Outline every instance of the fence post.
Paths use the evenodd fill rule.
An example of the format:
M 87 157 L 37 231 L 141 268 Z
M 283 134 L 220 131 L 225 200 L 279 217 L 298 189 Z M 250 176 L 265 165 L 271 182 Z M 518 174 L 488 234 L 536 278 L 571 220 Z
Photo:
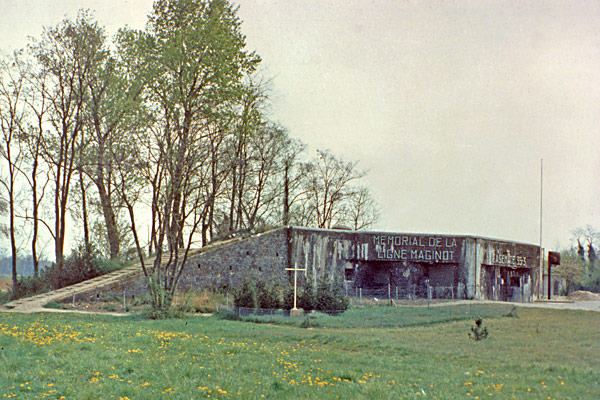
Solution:
M 391 285 L 392 284 L 388 283 L 388 302 L 390 306 L 392 304 L 391 293 Z
M 430 287 L 429 282 L 427 282 L 427 293 L 428 307 L 429 309 L 430 303 L 430 301 L 432 296 L 431 289 L 431 285 Z
M 124 289 L 123 294 L 123 308 L 124 312 L 127 312 L 126 303 L 126 293 Z
M 359 288 L 359 295 L 360 303 L 362 306 L 362 288 Z
M 398 293 L 398 286 L 396 286 L 396 300 L 399 300 Z

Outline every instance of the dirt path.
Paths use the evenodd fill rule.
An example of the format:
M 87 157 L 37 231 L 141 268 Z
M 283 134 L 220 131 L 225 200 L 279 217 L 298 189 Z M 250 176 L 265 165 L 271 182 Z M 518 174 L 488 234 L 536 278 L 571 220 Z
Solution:
M 53 291 L 33 296 L 12 301 L 0 306 L 0 311 L 7 312 L 32 313 L 39 312 L 63 312 L 67 310 L 43 308 L 46 304 L 53 301 L 58 302 L 77 294 L 91 290 L 110 286 L 126 278 L 131 278 L 136 276 L 142 274 L 141 264 L 136 265 L 76 284 Z
M 137 263 L 129 267 L 66 287 L 50 292 L 40 294 L 35 296 L 19 299 L 0 306 L 0 312 L 17 312 L 24 313 L 47 312 L 69 312 L 94 313 L 87 311 L 43 308 L 48 302 L 59 302 L 85 292 L 96 289 L 106 288 L 117 284 L 124 279 L 130 279 L 143 274 L 141 263 Z M 201 248 L 190 250 L 189 258 L 204 252 L 208 252 L 244 239 L 240 237 L 227 240 L 211 244 Z M 144 261 L 147 265 L 151 265 L 156 258 L 150 258 Z M 126 315 L 128 314 L 103 312 L 103 314 Z M 162 257 L 165 263 L 169 257 L 166 255 Z

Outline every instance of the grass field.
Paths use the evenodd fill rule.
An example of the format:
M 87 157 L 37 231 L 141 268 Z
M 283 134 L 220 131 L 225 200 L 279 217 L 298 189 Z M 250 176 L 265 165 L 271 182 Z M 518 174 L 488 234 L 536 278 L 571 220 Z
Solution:
M 445 322 L 441 319 L 432 322 L 423 317 L 428 309 L 386 308 L 386 325 L 382 316 L 361 327 L 356 321 L 365 318 L 370 309 L 376 316 L 380 308 L 352 310 L 330 322 L 325 319 L 315 321 L 320 327 L 306 329 L 297 326 L 224 320 L 215 316 L 163 321 L 146 320 L 138 316 L 120 317 L 67 314 L 18 314 L 0 313 L 0 398 L 102 399 L 196 399 L 200 398 L 221 399 L 456 399 L 600 399 L 600 313 L 519 308 L 516 318 L 501 317 L 506 309 L 493 306 L 483 321 L 491 334 L 486 340 L 475 342 L 467 337 L 473 319 Z M 462 314 L 458 308 L 453 316 Z

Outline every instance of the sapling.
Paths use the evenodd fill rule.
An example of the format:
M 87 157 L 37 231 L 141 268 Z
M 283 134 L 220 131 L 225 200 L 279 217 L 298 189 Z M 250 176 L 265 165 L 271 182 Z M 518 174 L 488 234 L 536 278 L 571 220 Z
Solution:
M 471 326 L 471 333 L 468 334 L 470 338 L 476 341 L 482 340 L 488 337 L 488 332 L 487 327 L 483 326 L 482 325 L 482 319 L 478 317 L 475 321 L 475 326 Z

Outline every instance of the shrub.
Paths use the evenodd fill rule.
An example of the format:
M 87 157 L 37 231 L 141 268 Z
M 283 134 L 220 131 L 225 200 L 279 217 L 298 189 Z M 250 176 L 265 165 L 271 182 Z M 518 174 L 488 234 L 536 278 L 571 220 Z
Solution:
M 18 278 L 16 296 L 18 298 L 60 288 L 71 285 L 114 271 L 123 267 L 124 263 L 119 260 L 107 260 L 102 258 L 97 250 L 91 245 L 82 244 L 72 252 L 68 257 L 42 270 L 39 276 L 22 276 Z
M 475 321 L 475 325 L 471 327 L 471 332 L 468 334 L 470 338 L 476 341 L 482 340 L 488 337 L 488 332 L 487 327 L 482 326 L 482 319 L 478 317 Z
M 345 311 L 349 305 L 349 299 L 343 295 L 340 289 L 337 285 L 333 285 L 329 283 L 324 279 L 317 287 L 314 310 L 319 311 Z
M 50 286 L 43 273 L 42 276 L 19 276 L 17 281 L 17 285 L 15 293 L 15 297 L 19 298 L 43 292 L 50 290 Z
M 258 303 L 257 298 L 257 290 L 256 286 L 252 280 L 247 280 L 240 289 L 236 290 L 234 294 L 234 303 L 235 307 L 240 308 L 240 307 L 247 308 L 257 308 Z
M 282 289 L 280 284 L 276 283 L 271 285 L 265 281 L 261 280 L 256 283 L 257 293 L 257 298 L 258 308 L 269 309 L 277 309 L 281 308 L 282 304 Z
M 294 304 L 294 289 L 293 285 L 291 285 L 286 287 L 283 291 L 283 295 L 282 308 L 286 310 L 290 310 L 293 308 Z
M 103 259 L 100 254 L 93 245 L 82 244 L 72 252 L 68 257 L 54 264 L 43 271 L 44 278 L 50 285 L 52 289 L 57 289 L 84 281 L 119 269 L 125 266 L 124 262 L 120 260 Z
M 310 280 L 303 285 L 302 289 L 298 291 L 297 298 L 298 307 L 303 309 L 307 313 L 315 309 L 316 299 L 314 287 Z
M 283 309 L 289 310 L 293 308 L 294 300 L 294 289 L 292 285 L 287 286 L 284 288 L 277 282 L 273 283 L 263 280 L 247 280 L 241 288 L 235 292 L 234 303 L 235 307 L 240 308 Z M 338 286 L 332 285 L 324 280 L 315 288 L 311 281 L 305 282 L 303 286 L 298 288 L 297 297 L 297 307 L 302 308 L 305 312 L 316 311 L 345 311 L 349 305 L 349 299 L 344 295 Z
M 73 250 L 68 257 L 55 263 L 50 267 L 44 270 L 43 274 L 52 289 L 57 289 L 77 283 L 103 274 L 102 264 L 99 255 L 93 246 L 82 244 L 77 249 Z
M 345 296 L 337 285 L 327 282 L 327 279 L 323 279 L 315 289 L 311 281 L 307 281 L 298 294 L 298 307 L 303 309 L 305 312 L 316 311 L 344 311 L 348 309 L 349 305 L 349 299 Z

